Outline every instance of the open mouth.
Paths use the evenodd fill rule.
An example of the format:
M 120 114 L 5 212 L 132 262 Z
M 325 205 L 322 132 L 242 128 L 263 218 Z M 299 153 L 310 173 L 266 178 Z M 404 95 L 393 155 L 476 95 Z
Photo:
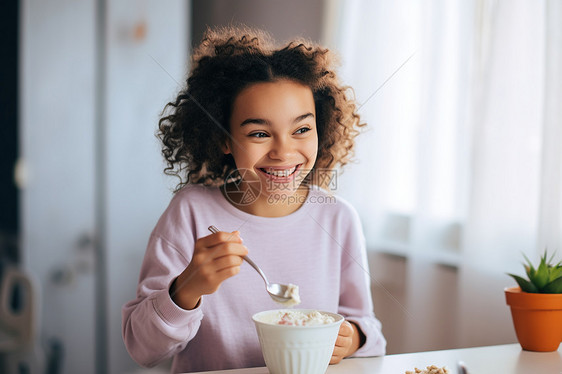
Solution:
M 259 168 L 259 170 L 271 178 L 278 179 L 286 179 L 293 176 L 299 168 L 300 168 L 301 164 L 288 168 Z

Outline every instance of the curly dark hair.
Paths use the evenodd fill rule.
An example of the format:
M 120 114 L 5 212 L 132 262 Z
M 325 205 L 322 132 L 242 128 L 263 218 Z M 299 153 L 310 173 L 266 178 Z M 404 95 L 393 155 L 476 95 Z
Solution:
M 227 177 L 237 169 L 231 154 L 225 155 L 221 149 L 230 133 L 229 121 L 234 100 L 241 91 L 252 83 L 269 82 L 286 79 L 308 86 L 312 91 L 315 104 L 318 136 L 318 153 L 314 168 L 305 181 L 311 184 L 311 175 L 320 187 L 326 187 L 324 181 L 330 181 L 322 175 L 348 163 L 353 154 L 354 139 L 359 133 L 358 128 L 362 126 L 350 87 L 342 86 L 335 73 L 336 57 L 332 52 L 303 39 L 292 40 L 286 46 L 277 48 L 268 34 L 263 31 L 244 27 L 229 27 L 207 30 L 199 47 L 194 50 L 186 87 L 180 91 L 176 99 L 165 106 L 157 135 L 162 143 L 162 153 L 167 163 L 165 174 L 179 177 L 180 181 L 176 188 L 176 192 L 188 183 L 212 185 L 223 185 Z

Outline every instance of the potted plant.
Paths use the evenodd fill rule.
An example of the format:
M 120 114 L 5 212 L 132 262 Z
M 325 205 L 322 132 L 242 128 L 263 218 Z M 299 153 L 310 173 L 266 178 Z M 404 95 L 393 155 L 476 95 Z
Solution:
M 518 341 L 524 350 L 545 352 L 556 351 L 562 339 L 562 261 L 556 264 L 552 262 L 554 256 L 547 260 L 546 250 L 537 268 L 534 267 L 527 257 L 525 257 L 527 264 L 523 264 L 526 271 L 527 279 L 514 274 L 507 274 L 515 279 L 519 286 L 505 289 L 506 302 L 510 306 L 513 321 Z

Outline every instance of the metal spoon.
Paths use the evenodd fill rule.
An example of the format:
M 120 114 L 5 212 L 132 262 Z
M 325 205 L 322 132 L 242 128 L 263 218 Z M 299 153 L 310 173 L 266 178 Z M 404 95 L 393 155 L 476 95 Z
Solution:
M 260 275 L 264 281 L 266 286 L 267 291 L 273 300 L 279 303 L 286 303 L 290 301 L 292 297 L 286 297 L 285 295 L 289 287 L 286 285 L 275 283 L 269 283 L 264 273 L 247 255 L 242 258 L 251 265 Z M 209 226 L 208 229 L 213 233 L 217 233 L 220 231 L 214 226 Z
M 468 374 L 468 372 L 464 362 L 462 361 L 458 361 L 457 364 L 457 368 L 458 374 Z

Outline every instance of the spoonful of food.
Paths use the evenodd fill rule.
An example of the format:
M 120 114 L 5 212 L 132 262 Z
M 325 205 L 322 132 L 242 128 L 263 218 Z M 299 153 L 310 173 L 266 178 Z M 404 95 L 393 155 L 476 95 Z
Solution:
M 286 306 L 291 306 L 296 305 L 300 303 L 300 297 L 298 291 L 298 286 L 291 284 L 286 285 L 275 283 L 270 283 L 267 279 L 264 273 L 257 264 L 254 263 L 247 255 L 242 258 L 247 262 L 257 271 L 264 281 L 266 286 L 267 291 L 273 300 Z M 208 229 L 213 233 L 217 233 L 220 231 L 214 226 L 209 226 Z

